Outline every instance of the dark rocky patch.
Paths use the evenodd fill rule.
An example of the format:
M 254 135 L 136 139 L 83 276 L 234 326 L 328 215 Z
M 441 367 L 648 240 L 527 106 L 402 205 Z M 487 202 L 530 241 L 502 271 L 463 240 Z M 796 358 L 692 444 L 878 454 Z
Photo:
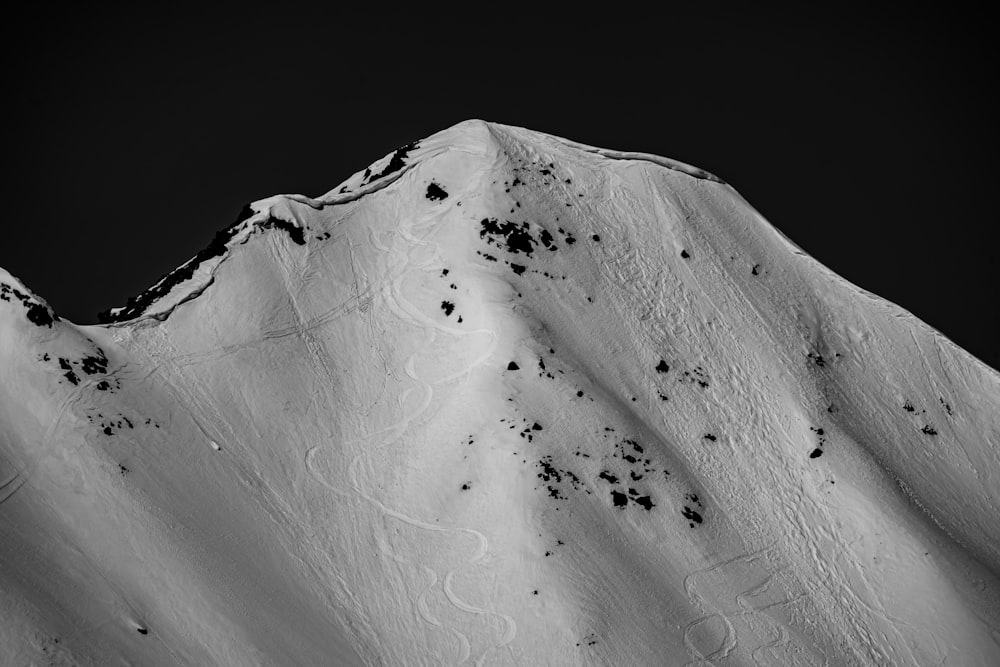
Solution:
M 80 362 L 82 370 L 89 375 L 98 374 L 105 374 L 107 370 L 108 361 L 103 352 L 104 351 L 98 350 L 98 356 L 88 356 L 83 358 Z
M 634 450 L 639 453 L 643 453 L 644 449 L 636 442 L 630 439 L 626 439 L 622 441 L 626 444 L 631 445 Z
M 103 380 L 96 385 L 96 389 L 103 391 L 108 391 L 111 387 L 107 381 Z
M 655 505 L 651 500 L 650 496 L 639 496 L 632 499 L 635 503 L 639 505 L 650 512 Z
M 436 183 L 433 182 L 428 185 L 425 197 L 432 201 L 439 201 L 448 197 L 448 193 L 440 186 Z
M 495 219 L 483 218 L 480 223 L 481 227 L 480 234 L 481 239 L 490 236 L 489 241 L 511 253 L 517 254 L 522 252 L 530 256 L 533 251 L 534 239 L 528 230 L 528 223 L 517 224 L 509 221 L 500 223 Z
M 680 254 L 681 258 L 686 259 L 690 259 L 690 254 L 685 250 L 683 248 Z
M 595 242 L 600 242 L 600 236 L 597 234 L 593 234 L 592 236 L 592 240 Z
M 700 513 L 687 506 L 683 507 L 682 514 L 689 522 L 689 526 L 693 527 L 697 524 L 700 524 L 704 521 Z
M 527 267 L 518 264 L 510 263 L 510 267 L 516 275 L 520 275 L 524 273 Z
M 946 402 L 945 402 L 943 398 L 939 398 L 939 400 L 942 406 L 945 410 L 948 415 L 952 417 L 953 413 L 951 406 Z
M 708 433 L 703 436 L 704 440 L 708 440 L 714 442 L 717 440 L 717 437 L 712 434 Z
M 823 453 L 823 450 L 817 447 L 818 448 L 814 448 L 809 454 L 809 458 L 813 459 L 820 457 Z
M 815 365 L 819 367 L 824 367 L 826 362 L 822 355 L 812 352 L 808 354 L 809 359 L 812 360 Z
M 928 424 L 923 426 L 921 430 L 924 434 L 933 436 L 938 434 L 935 428 Z
M 447 301 L 443 301 L 441 304 L 441 308 L 445 311 L 446 316 L 450 316 L 453 311 L 455 306 L 454 303 Z
M 29 295 L 5 283 L 0 283 L 0 300 L 10 302 L 14 298 L 21 302 L 26 311 L 26 317 L 33 324 L 40 327 L 43 326 L 51 328 L 53 322 L 60 319 L 45 306 L 38 302 Z
M 507 370 L 514 371 L 519 370 L 519 367 L 520 368 L 516 362 L 512 361 L 508 364 Z
M 914 406 L 908 401 L 906 401 L 903 406 L 903 410 L 908 412 L 913 413 L 915 410 Z
M 614 506 L 619 507 L 625 507 L 628 502 L 628 498 L 625 494 L 618 491 L 612 490 L 611 494 Z
M 655 368 L 656 371 L 660 373 L 666 373 L 669 371 L 669 367 L 665 360 L 661 359 Z
M 65 371 L 64 376 L 72 385 L 78 385 L 80 380 L 69 361 L 63 358 L 59 358 L 59 367 Z
M 471 487 L 469 483 L 465 483 L 461 485 L 461 490 L 466 491 L 464 490 L 469 490 Z
M 54 320 L 53 316 L 46 307 L 38 303 L 31 303 L 26 306 L 26 317 L 35 325 L 40 326 L 51 327 Z
M 406 165 L 405 160 L 410 152 L 416 149 L 419 145 L 419 141 L 415 141 L 396 149 L 387 165 L 381 172 L 374 174 L 370 173 L 370 168 L 365 170 L 365 179 L 370 182 L 380 179 L 402 169 Z
M 259 225 L 263 229 L 279 229 L 285 231 L 294 242 L 299 245 L 305 245 L 304 230 L 293 222 L 287 221 L 269 214 L 267 219 Z
M 751 272 L 753 276 L 759 275 L 760 268 L 761 268 L 759 264 L 755 264 L 752 268 Z
M 607 471 L 603 471 L 597 476 L 601 479 L 603 479 L 613 484 L 618 484 L 618 478 L 614 475 Z

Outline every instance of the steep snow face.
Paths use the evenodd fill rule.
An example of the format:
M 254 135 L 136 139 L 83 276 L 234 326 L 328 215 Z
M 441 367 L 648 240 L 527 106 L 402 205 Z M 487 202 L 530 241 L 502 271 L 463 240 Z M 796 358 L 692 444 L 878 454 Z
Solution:
M 726 184 L 695 168 L 658 157 L 599 150 L 518 128 L 470 121 L 395 151 L 321 197 L 281 196 L 254 203 L 210 248 L 97 328 L 31 318 L 47 307 L 10 276 L 0 273 L 10 297 L 0 302 L 0 516 L 0 653 L 9 664 L 207 664 L 756 665 L 996 664 L 998 654 L 1000 545 L 1000 376 L 910 314 L 844 281 L 787 241 Z

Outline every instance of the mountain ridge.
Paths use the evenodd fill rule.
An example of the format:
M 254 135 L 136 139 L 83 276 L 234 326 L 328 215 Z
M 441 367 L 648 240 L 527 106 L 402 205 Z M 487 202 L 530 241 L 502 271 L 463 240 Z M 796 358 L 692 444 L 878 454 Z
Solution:
M 200 264 L 218 256 L 224 258 L 230 243 L 241 243 L 245 237 L 236 238 L 240 225 L 245 222 L 264 228 L 278 226 L 289 232 L 296 243 L 305 243 L 296 223 L 272 213 L 269 209 L 280 198 L 305 205 L 315 210 L 346 204 L 390 186 L 408 170 L 429 157 L 469 143 L 461 141 L 470 139 L 488 152 L 499 131 L 553 140 L 573 149 L 615 160 L 644 161 L 691 176 L 724 184 L 722 180 L 703 170 L 676 160 L 645 153 L 617 151 L 590 146 L 560 137 L 476 119 L 469 119 L 425 138 L 406 144 L 383 157 L 318 198 L 295 194 L 277 195 L 246 204 L 232 224 L 216 233 L 215 238 L 192 258 L 166 274 L 150 287 L 129 299 L 125 306 L 110 308 L 98 314 L 98 323 L 109 324 L 127 321 L 141 316 L 176 285 L 188 281 Z M 151 316 L 158 318 L 167 317 L 176 305 L 195 297 L 210 285 L 211 278 L 207 278 L 172 306 Z M 408 162 L 409 154 L 428 142 L 434 143 L 434 153 L 424 150 Z M 269 210 L 264 220 L 250 220 L 265 209 Z M 487 135 L 478 138 L 474 131 Z M 373 174 L 373 169 L 382 169 Z
M 914 317 L 844 280 L 795 247 L 729 186 L 644 160 L 615 159 L 566 146 L 555 137 L 473 121 L 435 144 L 431 137 L 388 154 L 318 199 L 277 196 L 255 202 L 214 255 L 134 319 L 108 326 L 36 325 L 21 298 L 0 305 L 0 455 L 0 506 L 8 533 L 0 544 L 0 621 L 0 646 L 22 658 L 69 650 L 80 664 L 314 664 L 339 659 L 346 664 L 847 664 L 987 664 L 997 651 L 1000 610 L 998 507 L 1000 376 Z

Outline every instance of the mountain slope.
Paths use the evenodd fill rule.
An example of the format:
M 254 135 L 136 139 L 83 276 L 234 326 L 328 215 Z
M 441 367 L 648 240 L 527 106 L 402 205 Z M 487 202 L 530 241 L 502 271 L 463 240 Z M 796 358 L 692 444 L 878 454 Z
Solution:
M 596 149 L 518 128 L 471 120 L 397 150 L 319 198 L 279 196 L 254 203 L 204 252 L 94 327 L 60 321 L 16 279 L 0 272 L 8 297 L 0 305 L 0 472 L 2 649 L 14 664 L 422 664 L 992 664 L 998 656 L 1000 544 L 1000 375 L 903 310 L 850 284 L 806 255 L 758 215 L 732 188 L 705 172 L 664 158 Z

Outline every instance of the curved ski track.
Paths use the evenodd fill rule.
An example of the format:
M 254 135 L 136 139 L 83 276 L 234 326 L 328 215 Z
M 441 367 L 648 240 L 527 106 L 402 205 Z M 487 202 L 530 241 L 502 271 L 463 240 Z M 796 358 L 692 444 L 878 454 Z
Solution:
M 366 491 L 359 480 L 358 469 L 371 455 L 401 440 L 412 422 L 425 413 L 431 405 L 435 385 L 442 385 L 463 377 L 467 383 L 473 369 L 487 361 L 494 353 L 497 340 L 496 333 L 489 329 L 462 330 L 445 326 L 421 313 L 402 296 L 401 286 L 409 269 L 423 269 L 433 263 L 439 253 L 433 252 L 432 258 L 420 264 L 414 264 L 412 254 L 414 249 L 432 244 L 439 249 L 439 245 L 430 239 L 434 234 L 433 230 L 423 238 L 415 236 L 411 225 L 403 225 L 397 232 L 410 244 L 403 257 L 395 257 L 388 265 L 405 267 L 383 283 L 382 294 L 390 310 L 403 322 L 422 328 L 427 334 L 427 342 L 407 359 L 403 367 L 407 377 L 420 386 L 424 396 L 418 407 L 393 424 L 361 437 L 357 441 L 369 443 L 380 435 L 388 433 L 377 446 L 361 448 L 348 465 L 348 475 L 354 494 L 363 498 L 378 509 L 384 518 L 393 518 L 418 529 L 445 534 L 464 534 L 474 537 L 478 545 L 474 554 L 465 563 L 446 572 L 441 580 L 444 595 L 451 605 L 465 613 L 494 616 L 502 622 L 504 629 L 498 641 L 476 658 L 474 665 L 481 666 L 490 652 L 502 648 L 514 640 L 517 631 L 516 622 L 511 616 L 465 602 L 452 588 L 452 578 L 458 570 L 474 566 L 489 552 L 489 543 L 484 534 L 472 528 L 449 528 L 432 524 L 387 506 Z M 464 369 L 430 383 L 419 377 L 414 369 L 415 360 L 435 339 L 439 332 L 453 336 L 489 335 L 490 348 L 478 358 L 466 364 Z M 422 621 L 434 628 L 446 628 L 454 634 L 459 643 L 458 665 L 466 663 L 472 653 L 468 637 L 457 628 L 448 627 L 433 615 L 427 607 L 426 596 L 439 581 L 437 573 L 422 564 L 415 563 L 396 553 L 380 541 L 380 549 L 396 562 L 419 566 L 430 575 L 430 581 L 411 602 Z M 339 495 L 352 495 L 328 482 L 315 465 L 315 457 L 318 447 L 313 447 L 306 454 L 306 468 L 319 483 Z M 318 325 L 343 312 L 342 308 L 336 308 L 309 324 Z M 371 236 L 372 245 L 383 252 L 397 252 L 379 243 Z M 400 400 L 401 404 L 414 389 L 406 389 Z M 365 288 L 366 294 L 372 290 L 370 286 Z

